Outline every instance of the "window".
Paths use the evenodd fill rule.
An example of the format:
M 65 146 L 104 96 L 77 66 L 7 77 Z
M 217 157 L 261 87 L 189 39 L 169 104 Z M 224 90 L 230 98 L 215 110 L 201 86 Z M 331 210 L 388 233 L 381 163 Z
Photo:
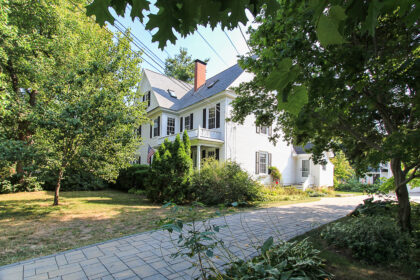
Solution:
M 190 116 L 186 116 L 184 119 L 185 125 L 185 130 L 189 130 L 191 129 L 190 126 Z
M 256 133 L 261 134 L 265 134 L 271 136 L 272 134 L 272 127 L 270 126 L 257 126 L 256 129 Z
M 326 164 L 322 164 L 322 170 L 325 171 L 326 171 L 327 167 L 326 169 L 327 165 Z
M 171 135 L 175 134 L 175 118 L 172 118 L 168 117 L 167 122 L 167 135 Z
M 216 127 L 216 108 L 214 107 L 209 109 L 208 126 L 209 129 L 212 129 Z
M 137 130 L 137 134 L 139 138 L 140 137 L 142 136 L 142 126 L 140 125 Z
M 154 120 L 153 131 L 154 135 L 153 133 L 154 136 L 159 136 L 159 118 L 158 118 Z
M 267 167 L 268 161 L 268 153 L 262 152 L 260 152 L 259 155 L 259 173 L 267 174 L 268 172 L 268 165 Z
M 151 106 L 150 105 L 151 93 L 150 91 L 148 92 L 147 93 L 143 95 L 143 102 L 147 102 L 147 107 Z
M 176 98 L 177 98 L 177 97 L 174 91 L 170 89 L 167 90 L 167 91 L 171 97 Z
M 302 173 L 302 177 L 308 177 L 309 175 L 309 160 L 302 160 L 302 167 L 301 169 Z
M 215 151 L 213 150 L 209 151 L 208 151 L 207 155 L 208 157 L 212 157 L 215 158 Z
M 141 156 L 139 156 L 137 162 L 137 164 L 141 164 Z

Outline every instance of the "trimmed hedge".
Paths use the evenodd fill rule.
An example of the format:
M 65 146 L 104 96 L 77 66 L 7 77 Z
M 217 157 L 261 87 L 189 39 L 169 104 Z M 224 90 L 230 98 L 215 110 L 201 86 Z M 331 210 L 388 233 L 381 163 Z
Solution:
M 118 177 L 115 184 L 111 185 L 111 187 L 120 190 L 127 192 L 131 189 L 144 190 L 145 188 L 145 180 L 149 173 L 150 169 L 149 165 L 134 164 L 126 169 L 121 169 Z

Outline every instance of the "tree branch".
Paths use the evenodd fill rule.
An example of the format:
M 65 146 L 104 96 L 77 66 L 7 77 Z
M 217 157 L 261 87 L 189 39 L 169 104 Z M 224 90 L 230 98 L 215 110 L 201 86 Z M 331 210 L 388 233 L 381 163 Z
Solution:
M 412 180 L 412 179 L 416 178 L 420 178 L 420 173 L 418 174 L 416 174 L 417 170 L 420 168 L 420 164 L 418 164 L 414 169 L 411 175 L 406 179 L 400 183 L 398 184 L 398 188 L 406 184 Z

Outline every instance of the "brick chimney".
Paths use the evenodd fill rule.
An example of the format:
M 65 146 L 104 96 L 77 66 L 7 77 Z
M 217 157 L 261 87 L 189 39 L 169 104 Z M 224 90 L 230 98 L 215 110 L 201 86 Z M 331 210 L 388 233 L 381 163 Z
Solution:
M 196 59 L 195 61 L 194 84 L 194 92 L 196 92 L 204 83 L 205 85 L 206 77 L 206 63 L 200 60 Z

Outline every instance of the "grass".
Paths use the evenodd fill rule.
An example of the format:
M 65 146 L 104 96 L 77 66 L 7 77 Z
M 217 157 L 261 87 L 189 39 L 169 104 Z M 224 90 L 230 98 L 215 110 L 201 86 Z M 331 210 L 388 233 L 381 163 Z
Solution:
M 28 193 L 0 194 L 0 249 L 0 265 L 7 264 L 35 257 L 41 256 L 123 236 L 157 228 L 157 222 L 166 215 L 167 209 L 163 209 L 158 205 L 153 205 L 144 198 L 139 196 L 111 190 L 84 192 L 61 192 L 60 206 L 52 207 L 53 193 L 44 191 Z M 209 207 L 202 210 L 203 217 L 213 213 L 215 209 Z
M 343 249 L 328 245 L 326 241 L 321 238 L 320 234 L 324 228 L 329 225 L 325 225 L 294 238 L 292 240 L 302 240 L 306 238 L 309 240 L 316 249 L 320 250 L 320 257 L 326 260 L 326 270 L 334 274 L 336 279 L 345 280 L 400 280 L 419 279 L 414 276 L 415 272 L 413 267 L 403 266 L 405 265 L 399 267 L 391 265 L 369 265 L 353 258 L 352 258 L 350 249 Z M 412 224 L 418 226 L 420 223 L 420 216 L 413 217 Z M 345 217 L 331 223 L 344 222 L 350 217 Z
M 0 194 L 0 249 L 0 266 L 32 258 L 46 255 L 116 238 L 157 228 L 159 220 L 167 216 L 168 209 L 164 209 L 159 205 L 152 204 L 144 197 L 112 190 L 88 191 L 62 192 L 59 207 L 52 207 L 53 192 L 42 191 L 7 194 Z M 321 199 L 301 196 L 281 196 L 275 201 L 256 203 L 252 208 L 240 208 L 230 209 L 230 213 L 240 211 L 247 211 L 260 208 L 273 207 L 290 204 L 314 201 Z M 205 207 L 200 210 L 203 218 L 208 217 L 215 213 L 217 207 Z

